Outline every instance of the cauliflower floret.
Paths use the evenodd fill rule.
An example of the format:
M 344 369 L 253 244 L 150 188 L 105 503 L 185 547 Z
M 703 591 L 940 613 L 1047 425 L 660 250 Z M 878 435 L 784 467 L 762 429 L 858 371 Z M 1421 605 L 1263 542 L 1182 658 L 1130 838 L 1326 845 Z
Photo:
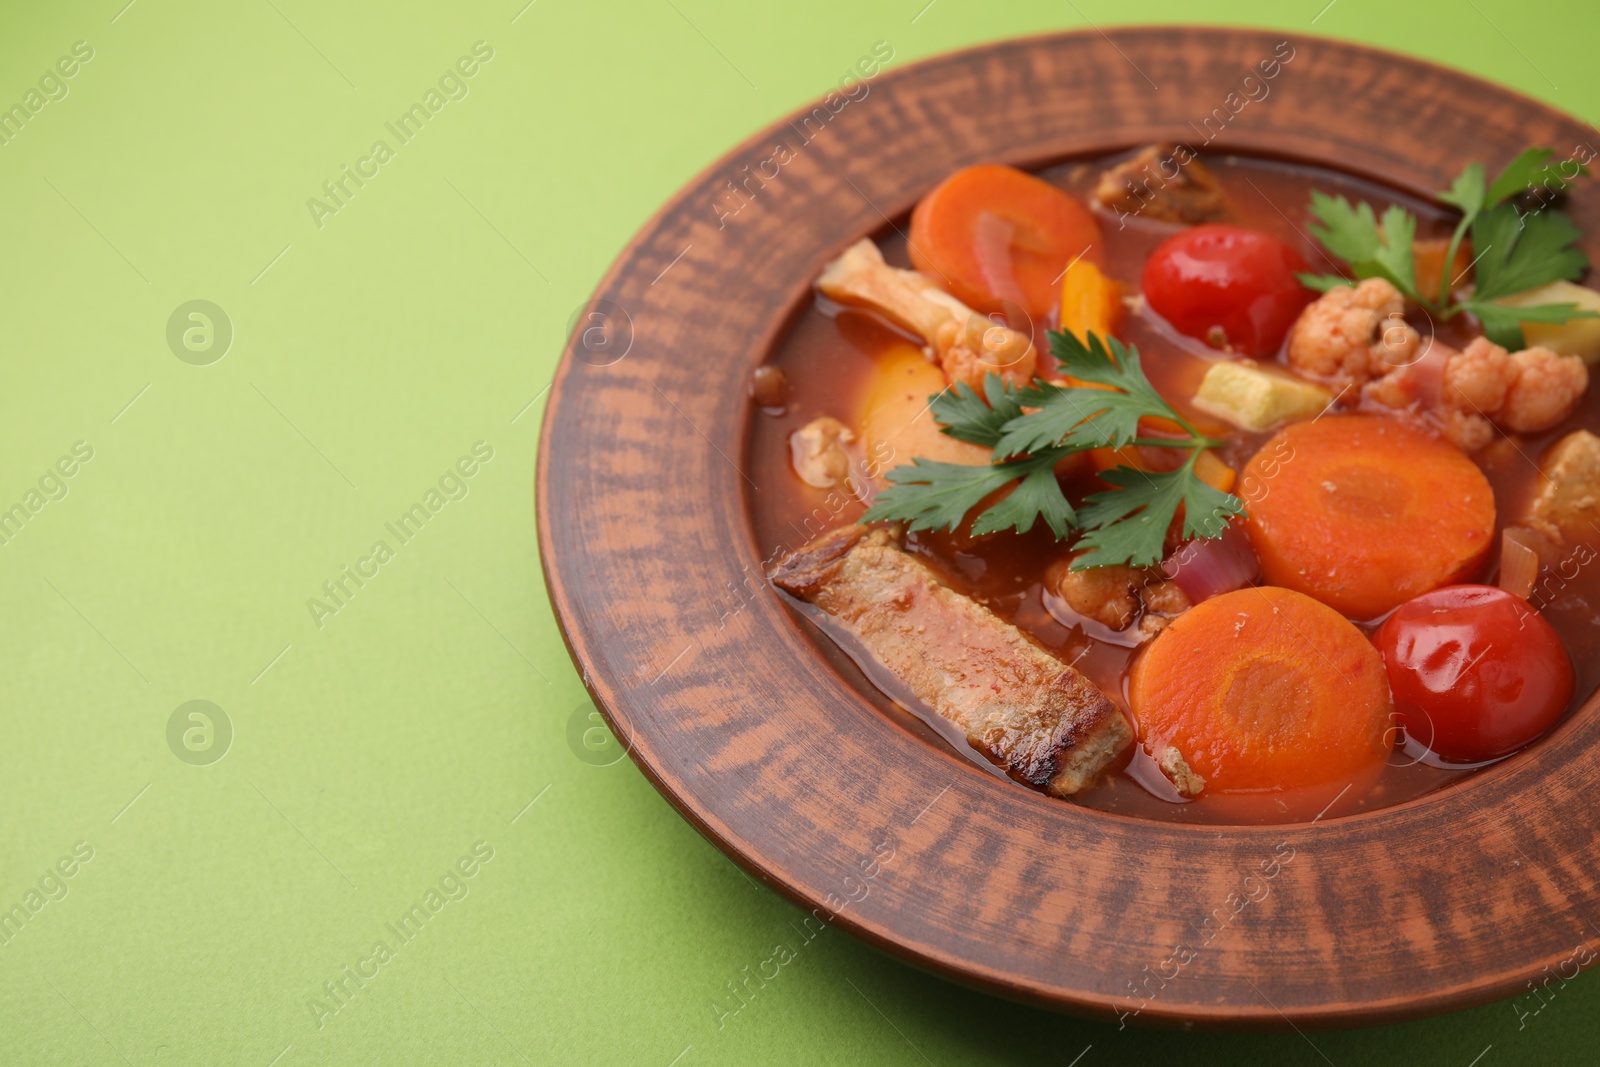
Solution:
M 1408 409 L 1420 400 L 1420 386 L 1417 381 L 1417 375 L 1407 373 L 1406 369 L 1391 372 L 1380 378 L 1370 381 L 1363 389 L 1363 396 L 1383 406 L 1398 409 Z
M 1370 379 L 1413 360 L 1421 341 L 1416 331 L 1403 321 L 1404 298 L 1392 284 L 1381 278 L 1369 278 L 1353 288 L 1343 285 L 1327 291 L 1303 311 L 1289 336 L 1288 363 L 1302 374 L 1330 382 L 1340 389 L 1363 385 Z
M 819 488 L 830 488 L 845 480 L 850 472 L 850 457 L 845 447 L 855 440 L 855 434 L 836 418 L 822 416 L 811 421 L 791 435 L 790 442 L 792 465 L 798 476 L 809 485 Z
M 1569 416 L 1588 386 L 1588 369 L 1580 357 L 1559 355 L 1550 349 L 1540 346 L 1518 351 L 1509 358 L 1516 368 L 1516 376 L 1495 419 L 1508 429 L 1516 432 L 1531 433 L 1549 429 Z
M 1445 438 L 1466 452 L 1475 452 L 1488 446 L 1495 439 L 1494 424 L 1487 418 L 1479 414 L 1456 409 L 1444 413 L 1443 429 Z
M 1444 398 L 1448 410 L 1485 413 L 1498 411 L 1505 401 L 1507 393 L 1517 378 L 1517 370 L 1506 350 L 1481 337 L 1474 339 L 1462 352 L 1450 354 L 1444 373 Z
M 1545 347 L 1534 347 L 1513 353 L 1481 336 L 1458 352 L 1437 344 L 1419 364 L 1395 370 L 1365 387 L 1366 398 L 1393 408 L 1417 408 L 1435 417 L 1449 440 L 1466 451 L 1477 451 L 1494 441 L 1496 425 L 1513 432 L 1530 433 L 1547 430 L 1568 416 L 1588 386 L 1588 371 L 1580 357 L 1559 355 Z
M 1026 335 L 998 325 L 978 314 L 972 312 L 965 321 L 953 319 L 940 326 L 932 342 L 941 366 L 951 383 L 964 382 L 982 396 L 986 374 L 995 373 L 1014 385 L 1025 386 L 1032 381 L 1037 365 L 1037 353 Z

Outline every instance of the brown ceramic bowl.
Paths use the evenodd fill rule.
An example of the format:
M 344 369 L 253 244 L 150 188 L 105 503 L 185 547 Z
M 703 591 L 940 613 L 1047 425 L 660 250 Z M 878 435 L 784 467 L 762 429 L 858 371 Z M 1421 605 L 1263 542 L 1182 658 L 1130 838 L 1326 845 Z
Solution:
M 818 917 L 924 968 L 1008 997 L 1123 1020 L 1264 1029 L 1369 1024 L 1460 1008 L 1525 992 L 1528 981 L 1589 963 L 1600 931 L 1600 817 L 1589 791 L 1600 778 L 1600 719 L 1589 705 L 1529 751 L 1442 791 L 1383 811 L 1314 823 L 1261 827 L 1185 826 L 1106 815 L 1016 787 L 891 722 L 822 655 L 806 627 L 765 582 L 746 507 L 754 487 L 742 468 L 752 412 L 745 385 L 807 299 L 821 266 L 855 238 L 883 229 L 954 168 L 984 160 L 1032 167 L 1170 138 L 1186 139 L 1285 35 L 1203 28 L 1152 28 L 1069 34 L 1001 43 L 888 71 L 834 116 L 735 219 L 722 217 L 720 196 L 796 137 L 805 110 L 754 137 L 693 180 L 634 239 L 601 283 L 560 362 L 542 432 L 537 494 L 542 560 L 557 619 L 591 694 L 644 772 L 686 818 L 744 868 Z M 1506 160 L 1528 145 L 1579 146 L 1595 136 L 1585 124 L 1467 75 L 1349 44 L 1292 35 L 1295 57 L 1264 104 L 1245 107 L 1211 146 L 1323 163 L 1420 194 L 1443 187 L 1466 160 Z M 1569 209 L 1585 233 L 1600 234 L 1596 197 L 1581 197 Z

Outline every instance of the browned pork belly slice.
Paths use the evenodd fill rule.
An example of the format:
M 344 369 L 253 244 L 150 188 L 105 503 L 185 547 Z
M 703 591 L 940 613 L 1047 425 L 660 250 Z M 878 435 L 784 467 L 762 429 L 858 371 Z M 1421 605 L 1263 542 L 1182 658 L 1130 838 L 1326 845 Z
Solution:
M 936 712 L 964 731 L 972 744 L 1016 778 L 1059 796 L 1073 795 L 1091 782 L 1132 742 L 1131 728 L 1119 709 L 1083 675 L 1033 643 L 1023 633 L 976 602 L 946 585 L 923 561 L 905 551 L 891 531 L 849 525 L 823 535 L 779 563 L 770 576 L 779 588 L 825 612 L 856 638 L 874 658 Z
M 1228 221 L 1230 213 L 1226 198 L 1217 180 L 1193 155 L 1187 146 L 1169 145 L 1149 145 L 1131 158 L 1102 173 L 1093 194 L 1097 203 L 1120 218 L 1131 216 L 1165 222 L 1191 224 Z

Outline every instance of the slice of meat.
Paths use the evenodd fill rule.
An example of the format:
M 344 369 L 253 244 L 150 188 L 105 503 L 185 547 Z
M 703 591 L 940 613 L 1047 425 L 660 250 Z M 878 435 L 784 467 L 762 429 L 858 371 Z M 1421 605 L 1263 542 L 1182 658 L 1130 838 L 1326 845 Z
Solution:
M 1585 429 L 1567 435 L 1554 444 L 1542 459 L 1539 485 L 1530 507 L 1526 524 L 1560 544 L 1591 543 L 1600 541 L 1600 438 Z
M 1100 206 L 1120 217 L 1131 216 L 1160 221 L 1190 224 L 1229 221 L 1230 212 L 1225 196 L 1215 177 L 1184 147 L 1172 145 L 1149 145 L 1131 158 L 1102 173 L 1093 194 Z
M 779 588 L 825 612 L 851 633 L 881 666 L 903 682 L 921 700 L 965 732 L 971 743 L 1015 778 L 1059 796 L 1072 795 L 1086 786 L 1130 744 L 1133 733 L 1121 711 L 1079 672 L 1036 645 L 1018 629 L 944 583 L 928 565 L 902 549 L 897 534 L 850 525 L 823 535 L 779 563 L 770 576 Z

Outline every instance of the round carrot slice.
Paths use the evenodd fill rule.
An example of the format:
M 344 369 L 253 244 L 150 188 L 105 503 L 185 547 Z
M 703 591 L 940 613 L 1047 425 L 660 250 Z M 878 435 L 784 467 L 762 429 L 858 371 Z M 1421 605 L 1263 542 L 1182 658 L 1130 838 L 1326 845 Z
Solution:
M 1351 619 L 1370 620 L 1431 589 L 1472 579 L 1480 568 L 1493 540 L 1496 510 L 1492 490 L 1481 470 L 1458 448 L 1402 421 L 1378 416 L 1343 416 L 1292 425 L 1281 431 L 1252 458 L 1241 474 L 1239 491 L 1249 507 L 1247 528 L 1267 582 L 1309 594 Z
M 952 294 L 981 311 L 990 312 L 998 301 L 1016 304 L 1033 317 L 1044 317 L 1057 305 L 1062 272 L 1076 259 L 1103 264 L 1098 221 L 1074 197 L 1046 182 L 1008 166 L 988 164 L 968 167 L 953 174 L 923 197 L 912 214 L 908 251 L 915 268 L 948 287 Z
M 1129 699 L 1144 747 L 1161 764 L 1170 766 L 1174 748 L 1188 769 L 1204 780 L 1203 794 L 1288 791 L 1366 780 L 1384 761 L 1391 700 L 1382 657 L 1354 625 L 1330 608 L 1292 590 L 1262 586 L 1222 594 L 1193 607 L 1170 624 L 1135 663 L 1129 679 Z

